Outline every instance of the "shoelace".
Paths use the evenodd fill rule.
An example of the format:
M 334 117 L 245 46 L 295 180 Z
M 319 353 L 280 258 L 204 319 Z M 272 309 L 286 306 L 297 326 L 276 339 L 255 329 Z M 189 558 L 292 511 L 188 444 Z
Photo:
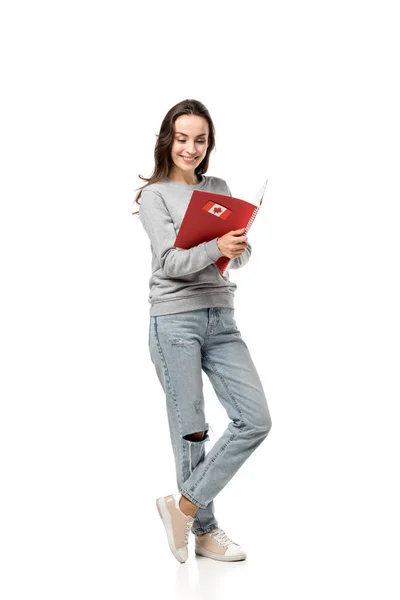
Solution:
M 193 525 L 193 521 L 189 521 L 185 523 L 185 528 L 184 541 L 186 545 L 188 542 L 188 537 Z
M 227 545 L 232 544 L 236 543 L 232 541 L 226 534 L 222 529 L 218 528 L 215 533 L 210 534 L 215 540 L 218 543 L 224 546 L 229 546 Z

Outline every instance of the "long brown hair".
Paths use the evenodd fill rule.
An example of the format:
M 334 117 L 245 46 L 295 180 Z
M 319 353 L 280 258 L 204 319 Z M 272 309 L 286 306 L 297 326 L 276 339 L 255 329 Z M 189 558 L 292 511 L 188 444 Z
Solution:
M 171 150 L 173 144 L 175 120 L 182 115 L 195 115 L 203 117 L 207 120 L 209 127 L 209 144 L 204 158 L 200 164 L 195 168 L 195 173 L 199 175 L 207 172 L 209 164 L 209 160 L 210 154 L 215 146 L 215 129 L 210 115 L 206 107 L 200 101 L 192 99 L 185 99 L 174 106 L 169 110 L 163 119 L 157 139 L 154 151 L 155 166 L 153 172 L 149 178 L 145 178 L 139 174 L 139 178 L 148 182 L 140 188 L 135 200 L 140 207 L 139 199 L 143 189 L 152 183 L 157 182 L 167 177 L 172 165 Z M 140 211 L 132 212 L 132 215 L 136 214 Z

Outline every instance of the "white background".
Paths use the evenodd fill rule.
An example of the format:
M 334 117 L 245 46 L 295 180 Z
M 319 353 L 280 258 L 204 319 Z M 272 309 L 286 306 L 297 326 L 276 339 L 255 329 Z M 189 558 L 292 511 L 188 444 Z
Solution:
M 326 599 L 399 598 L 399 438 L 399 187 L 399 25 L 394 2 L 318 1 L 162 3 L 80 2 L 3 2 L 0 15 L 1 95 L 1 312 L 0 531 L 2 599 L 125 599 L 153 597 L 217 599 L 250 597 Z M 194 557 L 192 546 L 188 562 L 181 566 L 171 554 L 155 506 L 155 497 L 177 492 L 162 390 L 148 353 L 150 243 L 137 217 L 131 215 L 135 193 L 152 170 L 155 136 L 167 111 L 183 98 L 197 98 L 208 107 L 216 127 L 216 144 L 208 174 L 225 178 L 234 196 L 251 200 L 267 177 L 269 182 L 262 208 L 248 236 L 254 250 L 247 267 L 229 274 L 237 284 L 236 320 L 263 381 L 273 422 L 271 434 L 215 500 L 220 526 L 247 550 L 248 561 L 231 565 Z M 204 390 L 215 441 L 228 423 L 204 374 Z

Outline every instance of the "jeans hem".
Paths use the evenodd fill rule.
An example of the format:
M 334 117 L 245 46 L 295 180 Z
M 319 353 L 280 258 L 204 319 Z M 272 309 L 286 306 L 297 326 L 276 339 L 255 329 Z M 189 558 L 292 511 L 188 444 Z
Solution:
M 205 534 L 217 528 L 219 524 L 215 523 L 203 528 L 199 528 L 194 531 L 192 527 L 192 533 L 195 535 L 201 534 Z
M 208 504 L 205 504 L 198 501 L 191 493 L 187 491 L 180 487 L 179 492 L 194 504 L 200 508 L 204 509 L 207 508 Z

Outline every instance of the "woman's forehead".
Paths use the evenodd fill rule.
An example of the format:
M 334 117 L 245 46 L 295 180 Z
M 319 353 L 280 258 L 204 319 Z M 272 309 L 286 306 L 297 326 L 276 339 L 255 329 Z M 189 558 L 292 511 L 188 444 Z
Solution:
M 204 134 L 208 133 L 209 129 L 207 120 L 203 117 L 196 115 L 182 115 L 176 119 L 174 123 L 174 128 L 175 132 L 185 135 L 195 134 L 196 135 Z

